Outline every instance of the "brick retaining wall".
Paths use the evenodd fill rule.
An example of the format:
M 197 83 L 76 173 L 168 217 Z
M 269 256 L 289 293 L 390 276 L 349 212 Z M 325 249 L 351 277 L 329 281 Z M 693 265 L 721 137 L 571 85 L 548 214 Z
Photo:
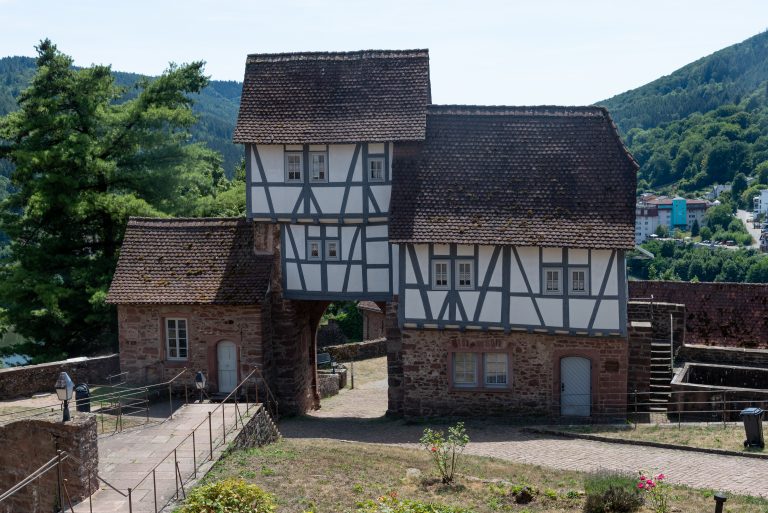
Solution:
M 0 369 L 0 395 L 4 400 L 21 397 L 28 397 L 36 393 L 46 392 L 53 393 L 54 385 L 60 372 L 67 372 L 75 383 L 104 384 L 108 376 L 119 373 L 119 359 L 118 354 L 113 355 L 53 362 L 42 364 Z

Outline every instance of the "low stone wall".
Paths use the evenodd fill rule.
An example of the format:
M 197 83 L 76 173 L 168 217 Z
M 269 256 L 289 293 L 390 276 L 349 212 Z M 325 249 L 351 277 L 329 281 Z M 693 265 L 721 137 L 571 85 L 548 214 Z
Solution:
M 653 339 L 652 333 L 653 329 L 650 322 L 632 321 L 631 320 L 628 333 L 628 344 L 629 348 L 628 359 L 628 380 L 627 384 L 628 392 L 632 393 L 636 392 L 640 394 L 640 400 L 646 402 L 647 397 L 646 393 L 650 391 L 650 384 L 651 346 Z
M 328 352 L 336 361 L 341 362 L 363 360 L 373 358 L 382 357 L 387 355 L 387 338 L 381 338 L 377 339 L 332 346 L 323 347 L 323 351 Z
M 27 397 L 40 392 L 53 392 L 57 376 L 63 371 L 67 372 L 75 383 L 105 383 L 108 376 L 119 373 L 119 359 L 118 354 L 88 358 L 80 358 L 42 364 L 0 369 L 0 398 L 9 399 L 20 397 Z
M 768 367 L 768 349 L 753 349 L 685 344 L 682 348 L 679 356 L 687 362 L 708 363 L 760 367 Z
M 318 391 L 321 398 L 331 397 L 329 396 L 337 395 L 339 391 L 347 386 L 347 370 L 344 366 L 336 369 L 336 373 L 326 371 L 318 372 Z
M 281 436 L 277 427 L 270 415 L 264 407 L 260 407 L 258 411 L 253 415 L 242 430 L 238 434 L 228 450 L 237 450 L 255 447 L 260 447 L 277 441 Z
M 14 422 L 0 427 L 0 476 L 0 490 L 7 490 L 57 455 L 57 450 L 65 451 L 81 461 L 82 465 L 73 459 L 66 460 L 62 466 L 67 491 L 74 505 L 88 496 L 88 470 L 98 470 L 97 424 L 95 416 L 88 414 L 73 414 L 72 421 L 61 423 L 61 413 L 57 412 L 46 416 Z M 33 482 L 0 505 L 0 513 L 50 513 L 58 503 L 57 472 L 55 468 Z M 92 477 L 90 485 L 92 492 L 99 488 L 97 478 Z

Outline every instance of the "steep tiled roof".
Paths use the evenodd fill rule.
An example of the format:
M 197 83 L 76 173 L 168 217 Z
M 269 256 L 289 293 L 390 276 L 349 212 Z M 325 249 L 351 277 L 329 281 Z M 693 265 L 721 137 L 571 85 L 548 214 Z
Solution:
M 389 235 L 392 242 L 472 243 L 593 248 L 634 248 L 636 164 L 621 142 L 607 111 L 600 107 L 513 107 L 431 106 L 428 112 L 426 141 L 410 153 L 395 154 Z
M 108 295 L 108 302 L 114 304 L 253 304 L 262 302 L 269 288 L 272 259 L 271 255 L 256 255 L 253 250 L 253 234 L 251 225 L 243 218 L 169 219 L 131 218 L 128 223 L 117 267 Z
M 341 142 L 423 140 L 427 106 L 430 102 L 429 59 L 427 50 L 382 51 L 370 50 L 344 53 L 320 53 L 254 54 L 247 57 L 240 109 L 234 136 L 235 143 L 337 143 Z

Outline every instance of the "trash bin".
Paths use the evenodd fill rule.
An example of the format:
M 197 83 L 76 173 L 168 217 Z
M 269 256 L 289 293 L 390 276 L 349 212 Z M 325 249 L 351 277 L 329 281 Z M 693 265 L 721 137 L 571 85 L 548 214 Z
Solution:
M 753 407 L 742 410 L 740 414 L 743 420 L 746 434 L 746 439 L 744 442 L 744 447 L 755 447 L 764 448 L 765 446 L 763 434 L 762 423 L 764 412 L 761 408 Z
M 79 384 L 74 388 L 75 394 L 76 404 L 76 408 L 78 412 L 86 412 L 90 413 L 90 392 L 87 384 Z

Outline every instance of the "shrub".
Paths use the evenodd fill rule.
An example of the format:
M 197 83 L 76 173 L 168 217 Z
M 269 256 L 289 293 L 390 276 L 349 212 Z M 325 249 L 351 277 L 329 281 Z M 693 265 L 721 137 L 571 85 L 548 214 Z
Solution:
M 444 484 L 451 484 L 454 479 L 454 475 L 459 462 L 460 457 L 469 441 L 463 422 L 458 422 L 456 425 L 449 428 L 447 438 L 443 431 L 435 431 L 429 428 L 425 429 L 419 443 L 430 453 Z
M 234 479 L 228 479 L 201 486 L 192 491 L 181 508 L 175 513 L 217 513 L 221 512 L 234 513 L 269 513 L 276 510 L 276 504 L 273 497 L 255 485 L 249 484 L 242 480 Z
M 473 513 L 472 510 L 435 503 L 426 503 L 418 501 L 408 500 L 400 500 L 394 493 L 393 495 L 380 497 L 375 501 L 370 500 L 358 505 L 357 513 Z
M 600 473 L 588 476 L 585 482 L 586 497 L 583 509 L 584 513 L 630 513 L 638 510 L 643 504 L 643 498 L 636 487 L 636 479 L 631 476 L 619 474 Z

